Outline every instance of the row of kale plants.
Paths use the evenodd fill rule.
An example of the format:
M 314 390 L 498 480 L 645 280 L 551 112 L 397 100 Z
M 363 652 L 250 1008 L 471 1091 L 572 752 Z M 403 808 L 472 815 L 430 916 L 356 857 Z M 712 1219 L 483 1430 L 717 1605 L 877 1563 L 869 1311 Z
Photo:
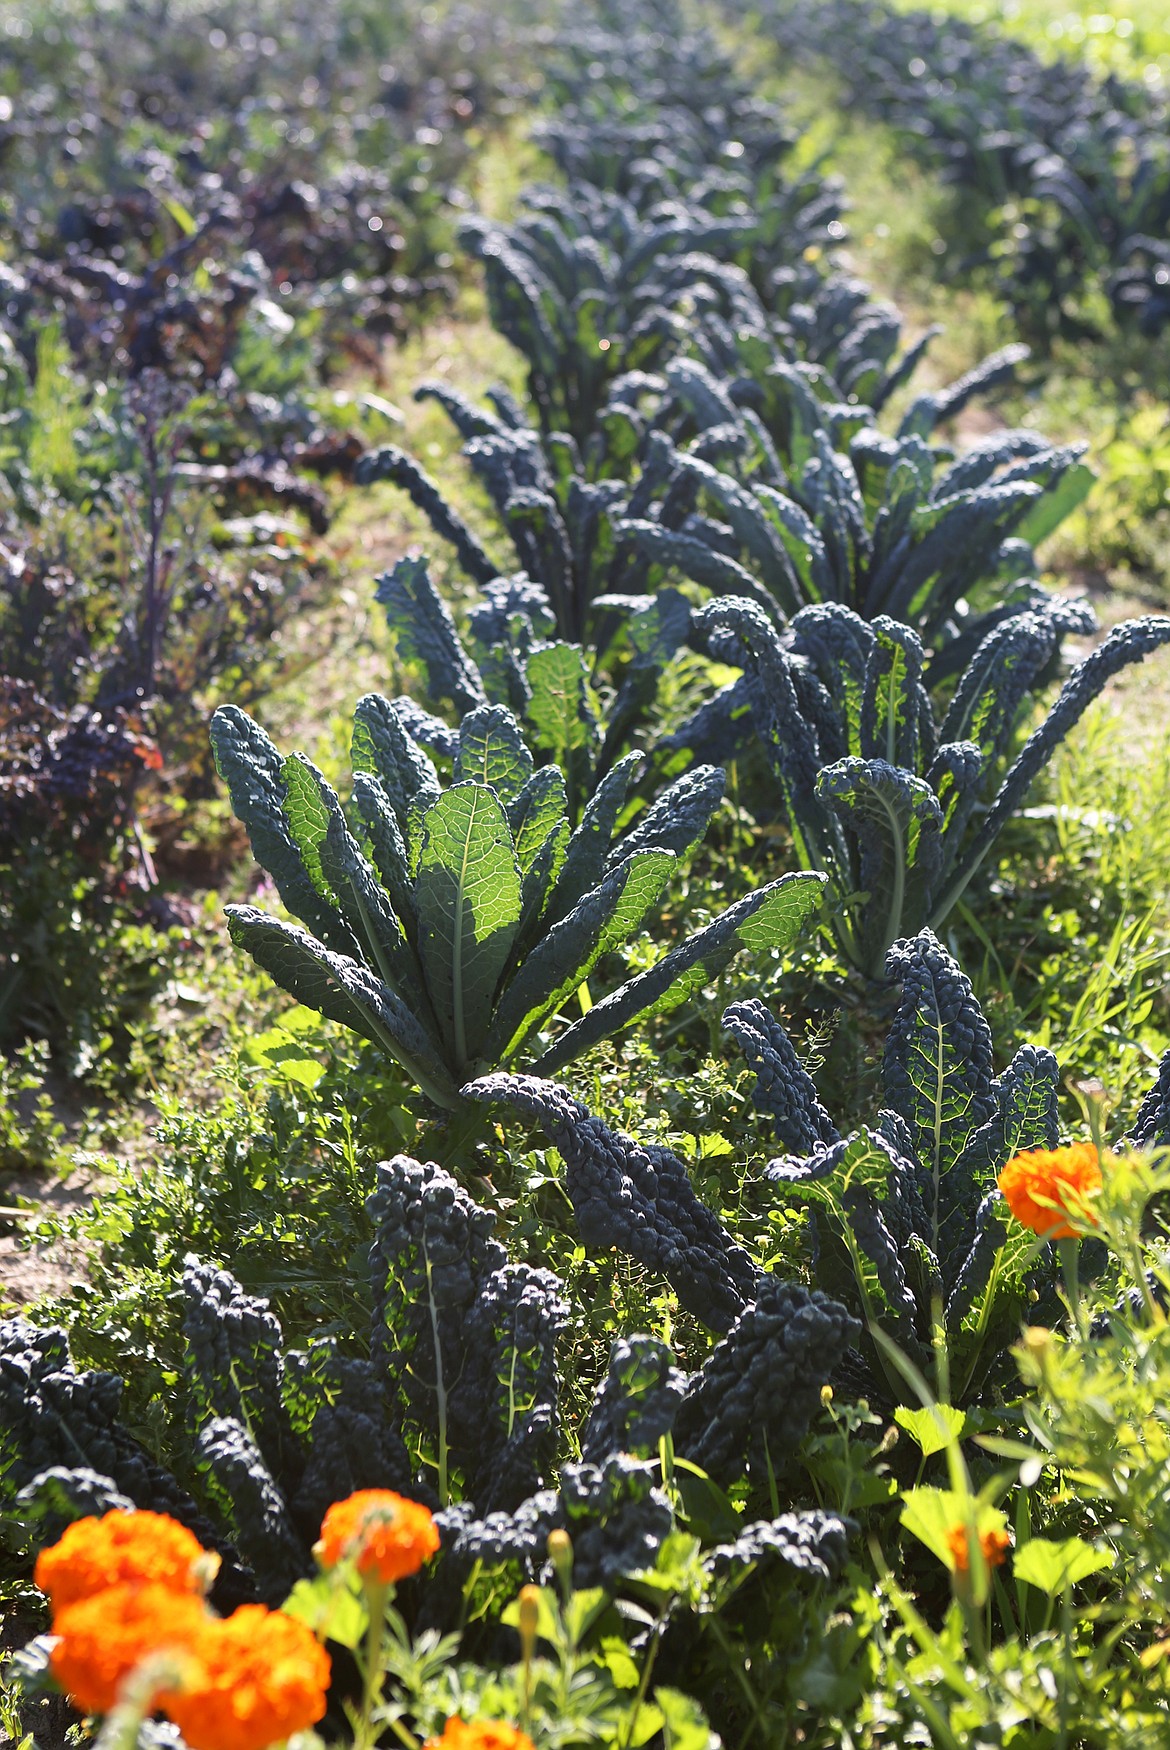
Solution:
M 349 795 L 231 703 L 211 723 L 217 770 L 291 921 L 246 904 L 228 908 L 232 939 L 300 1003 L 359 1035 L 391 1064 L 443 1162 L 387 1159 L 370 1187 L 369 1320 L 290 1347 L 273 1309 L 210 1259 L 188 1259 L 180 1287 L 182 1408 L 148 1450 L 120 1418 L 124 1381 L 74 1364 L 63 1331 L 0 1325 L 0 1461 L 5 1511 L 32 1554 L 77 1516 L 149 1508 L 177 1518 L 221 1559 L 211 1598 L 219 1609 L 283 1602 L 335 1649 L 329 1736 L 434 1742 L 445 1718 L 497 1722 L 448 1744 L 881 1743 L 887 1733 L 1006 1731 L 1003 1742 L 1106 1743 L 1109 1722 L 1156 1732 L 1158 1680 L 1132 1682 L 1162 1623 L 1152 1497 L 1118 1490 L 1076 1417 L 1087 1359 L 1046 1326 L 1087 1334 L 1079 1273 L 1094 1278 L 1096 1402 L 1160 1359 L 1162 1284 L 1137 1228 L 1161 1181 L 1154 1166 L 1112 1164 L 1101 1128 L 1079 1148 L 1063 1141 L 1056 1057 L 1026 1042 L 997 1076 L 989 1027 L 947 936 L 949 919 L 1055 750 L 1113 674 L 1170 641 L 1170 618 L 1126 622 L 1095 647 L 1040 715 L 1069 637 L 1093 634 L 1090 609 L 1039 584 L 1033 550 L 1087 490 L 1080 455 L 1026 431 L 1003 431 L 956 456 L 939 430 L 1021 361 L 1013 347 L 942 391 L 910 391 L 924 348 L 906 344 L 898 314 L 837 268 L 839 191 L 790 165 L 795 139 L 714 44 L 661 0 L 561 36 L 537 133 L 561 180 L 527 190 L 512 222 L 468 221 L 496 325 L 525 361 L 526 399 L 498 391 L 487 408 L 433 384 L 488 506 L 475 528 L 401 448 L 372 449 L 354 469 L 359 488 L 390 481 L 424 510 L 478 593 L 461 626 L 418 555 L 399 562 L 377 590 L 424 700 L 367 694 L 354 707 Z M 880 1050 L 879 1090 L 859 1127 L 852 1089 L 818 1090 L 779 1016 L 748 994 L 723 1019 L 755 1077 L 753 1102 L 779 1153 L 746 1192 L 765 1220 L 801 1207 L 808 1281 L 792 1280 L 669 1148 L 621 1134 L 553 1076 L 596 1046 L 681 1006 L 726 970 L 808 945 L 824 928 Z M 662 1336 L 618 1328 L 587 1404 L 559 1361 L 597 1328 L 568 1281 L 503 1244 L 511 1207 L 486 1174 L 533 1129 L 556 1148 L 575 1243 L 588 1259 L 614 1252 L 670 1289 L 693 1366 Z M 718 810 L 730 761 L 755 777 L 754 808 L 785 819 L 791 858 L 687 935 L 676 927 L 679 886 Z M 385 1586 L 315 1571 L 314 1543 L 330 1505 L 367 1488 L 411 1498 L 433 1513 L 439 1553 L 388 1602 Z M 1170 1057 L 1138 1110 L 1113 1127 L 1117 1149 L 1170 1148 Z M 1111 1641 L 1071 1589 L 1117 1560 L 1130 1612 Z M 656 926 L 673 945 L 614 980 L 608 957 Z M 33 1709 L 51 1654 L 43 1641 L 22 1656 L 20 1681 Z M 1029 1320 L 1028 1382 L 1045 1408 L 1020 1412 L 1015 1342 Z M 1080 1479 L 1086 1514 L 1033 1485 L 1046 1471 Z M 1040 1205 L 996 1189 L 1021 1155 Z M 884 1589 L 865 1568 L 863 1521 Z M 679 668 L 700 679 L 680 708 Z
M 159 882 L 194 804 L 214 794 L 205 731 L 207 688 L 258 691 L 292 659 L 273 654 L 276 633 L 327 593 L 333 577 L 322 542 L 335 510 L 330 480 L 346 480 L 368 441 L 398 415 L 380 396 L 340 396 L 338 377 L 455 293 L 454 220 L 484 134 L 503 122 L 526 87 L 506 16 L 453 9 L 418 28 L 404 9 L 373 10 L 355 2 L 329 11 L 215 6 L 170 10 L 147 32 L 134 9 L 78 8 L 67 29 L 48 17 L 13 25 L 0 78 L 0 576 L 0 1040 L 49 1039 L 59 1068 L 78 1074 L 113 1046 L 114 1054 L 174 955 L 158 932 L 191 920 Z M 140 925 L 141 964 L 117 945 Z M 71 923 L 81 886 L 83 927 Z
M 766 28 L 786 57 L 833 70 L 852 109 L 894 127 L 900 150 L 939 171 L 964 197 L 949 242 L 959 257 L 958 271 L 986 276 L 1010 305 L 1019 326 L 1039 341 L 1099 334 L 1107 311 L 1116 323 L 1153 338 L 1170 319 L 1170 117 L 1157 89 L 1114 75 L 1098 76 L 1076 58 L 1043 59 L 1026 44 L 987 24 L 886 4 L 884 0 L 782 0 L 766 9 Z

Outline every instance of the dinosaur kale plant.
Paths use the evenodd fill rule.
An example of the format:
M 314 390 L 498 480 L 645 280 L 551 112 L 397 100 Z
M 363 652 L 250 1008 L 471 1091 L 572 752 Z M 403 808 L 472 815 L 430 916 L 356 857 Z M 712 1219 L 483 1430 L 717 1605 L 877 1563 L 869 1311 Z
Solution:
M 936 929 L 944 922 L 1053 753 L 1112 675 L 1170 641 L 1170 618 L 1149 617 L 1121 624 L 1071 675 L 1042 725 L 1033 732 L 1006 773 L 1002 771 L 1023 713 L 1054 654 L 1066 611 L 1056 603 L 1009 618 L 987 632 L 961 675 L 945 714 L 938 720 L 923 678 L 927 652 L 911 628 L 882 616 L 870 624 L 843 606 L 827 605 L 803 609 L 783 637 L 755 604 L 732 599 L 710 603 L 693 617 L 713 653 L 744 665 L 753 723 L 779 784 L 800 862 L 829 876 L 832 926 L 845 959 L 868 978 L 881 979 L 891 943 L 927 924 Z
M 1050 533 L 1083 497 L 1093 479 L 1074 448 L 1057 449 L 1027 430 L 997 435 L 941 469 L 928 439 L 935 424 L 957 412 L 976 389 L 1001 377 L 1014 358 L 998 355 L 943 393 L 918 397 L 893 438 L 881 432 L 865 406 L 825 399 L 824 375 L 766 357 L 733 384 L 682 360 L 665 373 L 670 399 L 657 415 L 665 434 L 688 441 L 672 458 L 672 495 L 688 480 L 699 510 L 674 527 L 663 524 L 656 502 L 641 516 L 614 510 L 614 528 L 656 563 L 648 585 L 675 570 L 716 593 L 751 597 L 779 624 L 812 603 L 842 603 L 869 621 L 882 614 L 913 626 L 936 651 L 964 636 L 950 663 L 1005 612 L 1005 593 L 1033 568 L 1032 544 Z M 727 461 L 704 458 L 700 439 L 722 431 Z M 1043 593 L 1034 585 L 1016 588 L 1016 612 Z
M 673 1432 L 675 1453 L 725 1488 L 748 1477 L 764 1492 L 802 1441 L 856 1323 L 828 1299 L 769 1277 L 698 1372 L 688 1377 L 662 1342 L 638 1335 L 617 1339 L 595 1399 L 571 1445 L 581 1456 L 561 1463 L 561 1386 L 554 1353 L 568 1310 L 560 1280 L 544 1269 L 510 1261 L 493 1231 L 494 1219 L 439 1167 L 402 1156 L 381 1164 L 371 1200 L 373 1312 L 367 1353 L 331 1334 L 290 1352 L 274 1312 L 222 1269 L 188 1258 L 182 1285 L 186 1410 L 164 1437 L 165 1458 L 192 1478 L 198 1501 L 162 1462 L 149 1457 L 119 1420 L 120 1378 L 75 1369 L 62 1331 L 39 1331 L 22 1319 L 0 1323 L 0 1506 L 36 1547 L 51 1540 L 64 1520 L 117 1506 L 168 1511 L 224 1556 L 214 1599 L 222 1608 L 256 1595 L 276 1604 L 312 1569 L 312 1548 L 326 1507 L 359 1487 L 390 1487 L 434 1507 L 444 1544 L 441 1558 L 418 1582 L 423 1619 L 447 1629 L 459 1617 L 472 1565 L 517 1564 L 530 1578 L 546 1570 L 548 1533 L 571 1531 L 577 1584 L 621 1590 L 629 1573 L 650 1567 L 675 1526 L 675 1511 L 661 1486 L 660 1441 Z M 819 1579 L 837 1573 L 845 1555 L 846 1526 L 835 1514 L 773 1511 L 771 1518 L 738 1520 L 726 1502 L 722 1519 L 738 1541 L 703 1551 L 709 1579 L 770 1559 Z
M 609 641 L 610 672 L 617 670 L 616 685 L 590 668 L 583 647 L 556 639 L 554 622 L 545 593 L 523 574 L 487 583 L 483 600 L 469 612 L 467 641 L 460 638 L 449 610 L 431 582 L 425 559 L 406 557 L 379 580 L 377 591 L 401 657 L 422 668 L 429 697 L 463 714 L 490 703 L 505 705 L 521 721 L 526 740 L 538 758 L 554 761 L 564 772 L 569 818 L 576 824 L 583 806 L 631 745 L 656 699 L 662 675 L 689 633 L 691 607 L 677 591 L 663 589 L 656 596 L 621 598 L 610 618 L 619 622 Z M 437 721 L 425 725 L 419 712 L 415 733 L 433 753 L 454 756 L 458 732 Z
M 368 694 L 355 708 L 351 813 L 309 760 L 297 754 L 283 760 L 263 730 L 236 707 L 221 707 L 211 722 L 216 762 L 257 856 L 303 929 L 245 905 L 227 908 L 232 937 L 294 997 L 374 1042 L 440 1107 L 456 1107 L 460 1085 L 472 1076 L 530 1054 L 548 1071 L 632 1023 L 676 1006 L 743 948 L 768 949 L 790 944 L 819 903 L 821 880 L 793 874 L 754 891 L 598 1002 L 541 1048 L 537 1035 L 581 988 L 604 955 L 627 944 L 651 914 L 681 863 L 700 841 L 723 792 L 722 770 L 699 767 L 672 784 L 621 839 L 614 834 L 642 756 L 626 755 L 600 784 L 575 829 L 569 823 L 564 773 L 556 766 L 535 767 L 516 720 L 503 706 L 483 705 L 464 717 L 453 751 L 452 781 L 444 788 L 432 758 L 412 735 L 419 708 Z
M 890 951 L 886 973 L 902 990 L 881 1055 L 881 1108 L 873 1125 L 841 1137 L 783 1028 L 758 1000 L 733 1004 L 723 1018 L 757 1075 L 753 1099 L 790 1153 L 770 1163 L 767 1176 L 809 1207 L 820 1282 L 860 1316 L 868 1329 L 885 1332 L 926 1375 L 934 1374 L 941 1344 L 949 1372 L 949 1401 L 959 1406 L 1001 1383 L 1013 1370 L 1008 1351 L 1036 1297 L 1054 1282 L 1050 1243 L 1037 1259 L 1033 1236 L 1010 1219 L 995 1180 L 1015 1153 L 1058 1146 L 1059 1065 L 1052 1052 L 1025 1043 L 999 1077 L 993 1074 L 991 1033 L 967 978 L 928 929 Z M 1126 1141 L 1149 1149 L 1170 1141 L 1170 1056 L 1168 1052 Z M 896 1399 L 904 1389 L 882 1348 L 868 1339 L 864 1350 L 875 1380 L 888 1379 Z
M 810 1207 L 819 1280 L 861 1316 L 868 1330 L 881 1329 L 923 1372 L 933 1373 L 938 1342 L 945 1342 L 952 1403 L 972 1402 L 1002 1367 L 1032 1291 L 1047 1275 L 1043 1264 L 1033 1269 L 1031 1236 L 1011 1224 L 996 1185 L 997 1174 L 1014 1153 L 1058 1143 L 1058 1064 L 1051 1052 L 1024 1044 L 1000 1077 L 993 1076 L 991 1033 L 966 977 L 928 929 L 892 948 L 885 971 L 902 989 L 881 1056 L 881 1108 L 873 1125 L 842 1139 L 783 1028 L 757 1000 L 732 1004 L 723 1020 L 758 1075 L 753 1098 L 791 1154 L 771 1163 L 767 1176 Z M 891 1377 L 889 1360 L 870 1337 L 865 1344 L 866 1360 L 877 1382 Z

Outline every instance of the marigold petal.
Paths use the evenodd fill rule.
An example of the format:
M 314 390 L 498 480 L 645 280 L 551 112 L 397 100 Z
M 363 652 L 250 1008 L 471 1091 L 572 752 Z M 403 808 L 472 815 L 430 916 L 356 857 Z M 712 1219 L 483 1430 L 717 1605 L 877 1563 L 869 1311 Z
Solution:
M 446 1722 L 443 1732 L 439 1738 L 429 1740 L 422 1750 L 535 1750 L 532 1740 L 522 1730 L 505 1722 L 476 1719 L 467 1722 L 453 1715 Z
M 998 1186 L 1016 1220 L 1049 1241 L 1074 1237 L 1085 1224 L 1096 1225 L 1096 1218 L 1083 1206 L 1101 1189 L 1102 1179 L 1100 1160 L 1096 1146 L 1092 1143 L 1071 1144 L 1054 1150 L 1025 1150 L 1008 1161 L 998 1176 Z
M 190 1530 L 169 1516 L 147 1511 L 114 1510 L 101 1517 L 86 1517 L 70 1523 L 57 1543 L 39 1553 L 34 1572 L 35 1582 L 57 1609 L 124 1583 L 161 1584 L 176 1592 L 201 1593 L 208 1555 Z
M 77 1707 L 87 1713 L 107 1713 L 116 1703 L 124 1682 L 145 1659 L 167 1652 L 196 1655 L 207 1623 L 213 1622 L 200 1598 L 193 1594 L 176 1592 L 162 1583 L 124 1583 L 70 1603 L 54 1613 L 50 1666 L 56 1679 Z
M 321 1536 L 316 1551 L 323 1568 L 331 1568 L 352 1557 L 359 1572 L 390 1585 L 417 1572 L 440 1548 L 439 1534 L 429 1509 L 389 1490 L 360 1490 L 329 1508 L 322 1523 Z
M 304 1623 L 260 1605 L 244 1605 L 223 1621 L 213 1619 L 206 1624 L 198 1646 L 198 1676 L 180 1691 L 163 1697 L 162 1707 L 193 1750 L 260 1750 L 316 1723 L 324 1714 L 331 1670 L 330 1659 Z

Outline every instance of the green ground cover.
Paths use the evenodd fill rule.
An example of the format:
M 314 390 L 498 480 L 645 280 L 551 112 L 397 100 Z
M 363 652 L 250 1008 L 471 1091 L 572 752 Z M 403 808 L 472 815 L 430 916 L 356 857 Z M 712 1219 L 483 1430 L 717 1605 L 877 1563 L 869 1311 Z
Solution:
M 970 840 L 1068 674 L 1124 618 L 1166 610 L 1168 342 L 1063 341 L 948 413 L 948 386 L 1015 337 L 1006 304 L 945 274 L 954 195 L 896 153 L 891 132 L 840 111 L 829 79 L 781 69 L 760 24 L 710 37 L 667 8 L 649 7 L 640 33 L 600 12 L 591 35 L 546 22 L 521 104 L 506 102 L 453 178 L 453 213 L 487 216 L 422 323 L 300 385 L 323 425 L 361 440 L 357 478 L 329 486 L 329 528 L 310 547 L 321 585 L 276 631 L 277 660 L 245 694 L 229 671 L 200 685 L 196 712 L 242 703 L 264 734 L 220 718 L 217 779 L 184 788 L 171 769 L 110 835 L 115 872 L 139 835 L 173 913 L 144 916 L 135 895 L 47 843 L 42 884 L 10 880 L 60 1018 L 33 1007 L 0 1058 L 0 1539 L 6 1649 L 49 1626 L 32 1559 L 74 1517 L 112 1505 L 165 1506 L 223 1551 L 215 1608 L 282 1603 L 331 1644 L 335 1689 L 317 1731 L 326 1744 L 715 1749 L 717 1745 L 1091 1747 L 1166 1743 L 1166 1151 L 1170 1144 L 1170 661 L 1164 648 L 1120 672 L 1049 748 L 957 902 L 940 912 L 930 849 L 968 783 Z M 957 615 L 921 547 L 942 515 L 925 488 L 1020 425 L 1058 446 L 1086 440 L 1098 483 L 1075 505 L 1040 438 L 1013 454 L 1045 519 L 1034 572 L 1046 591 L 1015 602 L 1025 679 L 992 674 L 952 737 L 982 747 L 941 773 L 928 719 L 950 722 L 963 631 L 1015 598 L 982 500 L 953 528 L 970 577 Z M 310 1552 L 325 1505 L 367 1485 L 397 1488 L 437 1514 L 444 1553 L 387 1597 L 349 1563 L 319 1571 Z M 994 1185 L 1009 1156 L 1070 1145 L 1089 1194 L 1060 1203 L 1073 1232 L 1045 1242 L 1009 1213 Z M 28 1750 L 82 1741 L 33 1644 L 2 1677 L 0 1731 Z M 894 445 L 903 444 L 903 563 L 928 581 L 874 619 Z M 1166 55 L 1152 8 L 1060 50 Z M 845 539 L 822 487 L 848 449 L 866 485 Z M 523 567 L 540 587 L 485 615 L 485 579 Z M 758 688 L 733 716 L 690 719 L 744 669 Z M 833 287 L 848 274 L 874 289 L 832 330 Z M 932 321 L 945 329 L 908 383 L 897 365 Z M 264 1750 L 225 1734 L 183 1727 L 192 1750 Z M 1003 24 L 1056 44 L 1039 0 Z M 64 541 L 93 520 L 100 496 L 63 509 Z M 99 1741 L 131 1745 L 141 1726 L 132 1706 Z M 611 145 L 646 127 L 640 171 Z M 819 792 L 830 765 L 846 801 L 833 817 Z M 825 173 L 844 179 L 846 242 Z M 1066 606 L 1087 591 L 1096 631 Z

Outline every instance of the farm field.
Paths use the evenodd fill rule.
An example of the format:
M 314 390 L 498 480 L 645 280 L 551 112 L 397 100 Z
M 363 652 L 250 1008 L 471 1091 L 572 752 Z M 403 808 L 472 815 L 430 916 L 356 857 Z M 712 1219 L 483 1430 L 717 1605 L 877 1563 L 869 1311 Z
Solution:
M 1170 7 L 1005 0 L 920 7 L 907 0 L 586 0 L 390 0 L 82 0 L 70 9 L 4 0 L 0 22 L 0 1745 L 111 1750 L 785 1750 L 1170 1748 L 1170 736 Z

